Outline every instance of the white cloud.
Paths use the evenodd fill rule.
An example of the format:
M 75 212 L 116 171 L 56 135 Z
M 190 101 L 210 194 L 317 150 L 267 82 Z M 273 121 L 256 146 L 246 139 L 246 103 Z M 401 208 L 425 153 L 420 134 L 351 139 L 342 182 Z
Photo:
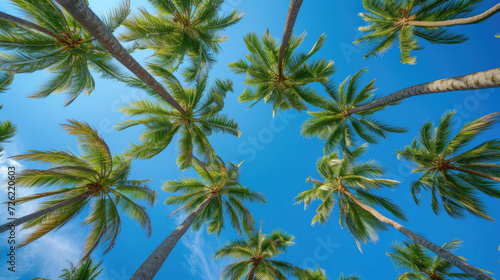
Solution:
M 192 279 L 215 280 L 220 279 L 220 275 L 226 263 L 222 261 L 213 259 L 213 255 L 220 244 L 219 239 L 214 235 L 208 235 L 206 232 L 206 226 L 203 226 L 199 231 L 195 232 L 188 230 L 181 240 L 182 244 L 187 250 L 187 252 L 184 256 L 189 266 L 187 268 L 190 272 Z M 187 217 L 184 214 L 177 216 L 176 221 L 178 225 Z

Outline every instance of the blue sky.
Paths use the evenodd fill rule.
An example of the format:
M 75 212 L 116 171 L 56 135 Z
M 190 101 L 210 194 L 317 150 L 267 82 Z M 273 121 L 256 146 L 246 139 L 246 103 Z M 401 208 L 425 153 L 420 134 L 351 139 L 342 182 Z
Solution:
M 279 228 L 294 235 L 296 243 L 282 259 L 300 266 L 315 267 L 319 264 L 333 280 L 341 273 L 356 273 L 368 279 L 393 279 L 398 274 L 386 253 L 393 242 L 404 240 L 404 236 L 395 230 L 379 233 L 379 242 L 365 244 L 361 254 L 348 231 L 339 229 L 337 207 L 326 226 L 310 226 L 316 204 L 304 211 L 303 206 L 293 204 L 293 199 L 298 193 L 311 187 L 304 180 L 309 176 L 318 177 L 315 164 L 318 157 L 322 156 L 323 143 L 316 139 L 306 139 L 300 136 L 300 127 L 309 114 L 293 111 L 281 112 L 273 119 L 271 107 L 261 103 L 247 110 L 248 104 L 238 103 L 237 98 L 244 88 L 243 77 L 229 72 L 227 65 L 247 53 L 242 37 L 251 31 L 261 34 L 268 28 L 273 36 L 281 38 L 289 2 L 284 0 L 226 0 L 225 11 L 237 9 L 247 14 L 240 23 L 224 32 L 229 37 L 211 73 L 211 78 L 229 78 L 233 80 L 235 92 L 227 97 L 224 112 L 233 117 L 240 126 L 243 136 L 216 135 L 209 138 L 222 159 L 238 163 L 244 161 L 241 170 L 241 182 L 266 195 L 268 205 L 248 205 L 257 221 L 263 220 L 264 232 Z M 500 60 L 500 40 L 493 37 L 499 31 L 500 15 L 495 16 L 480 24 L 452 28 L 471 37 L 467 42 L 457 45 L 431 45 L 422 41 L 423 50 L 416 51 L 418 65 L 404 65 L 399 62 L 399 48 L 393 47 L 381 58 L 363 59 L 365 49 L 351 44 L 361 34 L 356 28 L 365 24 L 357 14 L 363 11 L 361 1 L 316 0 L 305 1 L 295 26 L 295 34 L 308 33 L 300 49 L 307 52 L 323 32 L 327 35 L 326 44 L 314 57 L 334 60 L 337 71 L 332 78 L 339 83 L 365 66 L 368 70 L 364 82 L 376 79 L 377 93 L 382 96 L 409 86 L 438 79 L 466 74 L 498 67 Z M 457 254 L 466 257 L 471 264 L 500 275 L 499 230 L 499 224 L 469 216 L 461 220 L 453 219 L 443 214 L 436 216 L 430 209 L 429 194 L 425 193 L 420 206 L 416 206 L 409 191 L 409 184 L 418 177 L 409 173 L 408 164 L 397 160 L 395 150 L 404 147 L 416 136 L 419 126 L 426 120 L 437 121 L 446 110 L 457 110 L 456 127 L 498 110 L 500 102 L 499 89 L 457 92 L 414 97 L 381 112 L 378 117 L 394 125 L 408 127 L 408 133 L 391 135 L 387 140 L 369 149 L 365 159 L 375 159 L 387 168 L 388 177 L 402 182 L 395 190 L 385 190 L 377 193 L 390 198 L 403 208 L 408 217 L 404 225 L 439 245 L 456 238 L 465 241 Z M 96 91 L 89 96 L 83 95 L 68 107 L 63 107 L 65 96 L 59 94 L 40 100 L 26 98 L 49 77 L 47 71 L 17 76 L 10 90 L 0 96 L 0 103 L 5 105 L 0 112 L 0 120 L 11 119 L 19 128 L 19 133 L 6 149 L 6 157 L 18 154 L 28 149 L 68 149 L 79 152 L 74 137 L 65 134 L 59 125 L 69 118 L 87 122 L 100 131 L 114 153 L 123 152 L 130 143 L 137 143 L 141 127 L 119 132 L 113 130 L 114 125 L 125 119 L 116 109 L 145 94 L 120 84 L 96 78 Z M 197 175 L 192 171 L 180 172 L 175 163 L 175 148 L 173 144 L 154 159 L 134 161 L 132 179 L 152 179 L 150 186 L 159 192 L 159 202 L 149 211 L 153 225 L 153 236 L 148 239 L 134 222 L 125 218 L 116 247 L 107 255 L 93 254 L 96 260 L 104 259 L 103 279 L 127 280 L 152 251 L 182 220 L 182 215 L 166 218 L 175 207 L 162 204 L 168 195 L 159 189 L 164 181 Z M 78 260 L 88 228 L 80 227 L 83 216 L 59 231 L 52 233 L 24 248 L 18 250 L 18 271 L 14 276 L 7 272 L 2 256 L 0 279 L 30 279 L 35 276 L 54 278 L 67 266 L 66 260 L 74 262 Z M 199 232 L 189 232 L 176 247 L 157 275 L 157 279 L 216 279 L 227 261 L 213 261 L 211 257 L 216 248 L 237 237 L 236 232 L 227 228 L 219 237 L 207 235 L 205 229 Z M 21 168 L 40 168 L 44 166 L 25 162 L 19 163 L 11 161 L 4 156 L 0 162 L 3 177 L 5 166 L 16 165 Z M 493 218 L 500 220 L 499 201 L 482 196 Z M 91 5 L 99 15 L 117 1 L 91 1 Z M 480 141 L 499 137 L 500 125 L 481 136 Z M 31 212 L 37 205 L 26 205 L 18 209 L 19 215 Z M 498 2 L 490 0 L 482 3 L 477 11 L 483 11 Z M 133 9 L 144 6 L 149 7 L 145 0 L 132 0 Z M 0 10 L 16 13 L 6 1 L 1 1 Z M 4 257 L 6 242 L 2 236 L 0 246 Z M 18 190 L 18 196 L 28 194 L 34 190 Z

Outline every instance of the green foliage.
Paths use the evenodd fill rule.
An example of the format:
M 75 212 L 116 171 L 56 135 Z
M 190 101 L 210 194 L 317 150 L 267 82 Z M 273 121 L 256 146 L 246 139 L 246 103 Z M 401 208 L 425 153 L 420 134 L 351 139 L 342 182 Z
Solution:
M 331 100 L 325 100 L 321 107 L 325 110 L 316 112 L 308 112 L 312 117 L 303 124 L 301 134 L 307 137 L 317 136 L 325 141 L 324 153 L 327 154 L 331 153 L 339 147 L 342 149 L 344 157 L 348 159 L 352 158 L 351 147 L 356 145 L 355 134 L 368 143 L 374 144 L 380 139 L 385 139 L 389 133 L 394 132 L 402 133 L 406 131 L 406 129 L 395 127 L 387 124 L 371 116 L 376 112 L 381 110 L 385 107 L 378 107 L 374 109 L 362 111 L 354 114 L 349 114 L 348 111 L 371 102 L 374 98 L 375 85 L 373 80 L 360 90 L 360 81 L 362 76 L 366 71 L 364 68 L 352 76 L 347 78 L 336 88 L 333 83 L 324 83 L 323 85 Z
M 1 153 L 4 149 L 5 148 L 1 145 L 10 141 L 8 140 L 16 135 L 17 127 L 13 125 L 10 121 L 7 120 L 7 121 L 0 122 L 0 151 Z
M 232 163 L 226 164 L 219 158 L 215 158 L 209 167 L 197 162 L 193 166 L 202 179 L 187 178 L 175 181 L 168 181 L 162 186 L 163 190 L 169 193 L 180 193 L 177 195 L 171 195 L 166 199 L 165 204 L 178 205 L 184 205 L 169 215 L 171 215 L 180 210 L 185 210 L 188 214 L 195 210 L 203 201 L 212 197 L 211 200 L 193 222 L 192 227 L 193 230 L 199 230 L 204 223 L 208 221 L 208 232 L 219 234 L 225 227 L 224 213 L 229 217 L 232 228 L 236 229 L 239 235 L 242 229 L 251 229 L 253 226 L 253 219 L 251 213 L 244 205 L 244 201 L 263 203 L 267 202 L 262 194 L 251 191 L 249 187 L 243 186 L 239 181 L 239 166 Z
M 308 178 L 307 182 L 313 182 L 313 188 L 299 193 L 295 199 L 297 204 L 303 203 L 306 209 L 315 199 L 321 201 L 316 210 L 316 214 L 312 220 L 312 226 L 317 223 L 326 224 L 335 204 L 338 203 L 339 214 L 341 227 L 346 227 L 353 236 L 361 252 L 361 242 L 374 241 L 378 240 L 376 232 L 380 230 L 386 230 L 386 226 L 371 214 L 359 206 L 349 195 L 351 195 L 364 204 L 372 206 L 380 206 L 398 218 L 406 220 L 400 208 L 385 198 L 372 194 L 372 191 L 385 187 L 393 188 L 399 181 L 377 178 L 384 174 L 383 167 L 373 160 L 365 162 L 355 162 L 355 159 L 366 153 L 366 144 L 352 151 L 352 160 L 340 159 L 336 152 L 318 159 L 317 166 L 318 171 L 324 181 Z
M 329 76 L 335 72 L 333 61 L 327 61 L 323 58 L 307 62 L 323 46 L 326 37 L 322 34 L 309 53 L 298 52 L 297 49 L 305 39 L 305 34 L 298 36 L 292 36 L 285 50 L 283 61 L 283 73 L 278 73 L 279 46 L 276 39 L 272 38 L 268 29 L 260 40 L 255 33 L 248 33 L 244 38 L 245 43 L 250 53 L 245 55 L 245 58 L 229 64 L 230 68 L 234 73 L 247 75 L 244 83 L 248 86 L 239 97 L 239 102 L 254 102 L 251 106 L 263 99 L 266 104 L 270 101 L 273 105 L 273 114 L 280 110 L 295 109 L 299 111 L 307 109 L 306 102 L 317 107 L 325 101 L 308 84 L 316 82 L 327 82 Z
M 141 143 L 137 145 L 133 144 L 126 154 L 141 159 L 148 159 L 158 154 L 168 146 L 176 134 L 180 135 L 178 142 L 178 153 L 177 164 L 182 169 L 188 168 L 192 163 L 196 155 L 201 156 L 203 161 L 209 164 L 216 155 L 207 137 L 215 132 L 227 133 L 239 137 L 241 133 L 236 122 L 221 112 L 224 106 L 224 99 L 227 93 L 233 90 L 231 81 L 215 79 L 213 87 L 207 88 L 208 77 L 204 75 L 197 81 L 193 88 L 184 88 L 178 80 L 169 72 L 160 66 L 150 65 L 151 72 L 162 78 L 165 85 L 186 112 L 183 116 L 163 99 L 157 96 L 154 91 L 138 80 L 130 80 L 130 85 L 145 90 L 153 96 L 153 101 L 146 99 L 134 101 L 119 110 L 131 117 L 137 117 L 118 124 L 117 129 L 121 130 L 138 125 L 143 125 L 146 129 L 140 136 Z
M 128 30 L 120 37 L 126 41 L 133 41 L 137 49 L 150 49 L 154 51 L 154 60 L 170 71 L 176 70 L 187 55 L 192 63 L 186 70 L 185 76 L 188 81 L 193 81 L 200 71 L 215 62 L 214 54 L 219 54 L 221 50 L 220 44 L 226 41 L 227 37 L 221 34 L 223 30 L 239 22 L 244 15 L 236 10 L 227 15 L 221 15 L 220 11 L 224 0 L 195 0 L 187 1 L 165 0 L 149 0 L 157 10 L 157 14 L 152 14 L 145 10 L 140 10 L 140 13 L 124 23 Z
M 95 264 L 91 258 L 89 258 L 86 260 L 77 267 L 70 263 L 70 269 L 63 269 L 63 273 L 59 277 L 60 279 L 65 280 L 96 280 L 99 275 L 102 272 L 103 268 L 98 268 L 102 265 L 102 261 L 96 264 Z M 31 280 L 48 280 L 50 279 L 36 277 Z
M 72 120 L 62 126 L 69 134 L 76 136 L 82 153 L 79 157 L 68 151 L 58 151 L 54 150 L 44 151 L 29 150 L 26 154 L 15 156 L 17 160 L 27 160 L 50 164 L 54 167 L 45 170 L 35 169 L 26 169 L 21 171 L 16 182 L 19 187 L 34 188 L 58 187 L 55 190 L 18 198 L 15 202 L 19 204 L 43 198 L 50 198 L 41 203 L 40 210 L 68 201 L 76 197 L 81 197 L 81 199 L 42 215 L 23 224 L 24 228 L 34 229 L 18 247 L 31 243 L 53 230 L 57 230 L 73 219 L 89 205 L 91 211 L 83 223 L 90 226 L 91 230 L 86 239 L 83 259 L 87 258 L 99 244 L 103 245 L 104 254 L 111 250 L 115 244 L 121 225 L 120 211 L 136 221 L 145 231 L 149 237 L 151 233 L 151 223 L 145 207 L 135 203 L 142 200 L 151 206 L 155 203 L 157 193 L 146 185 L 149 180 L 128 180 L 131 167 L 131 159 L 117 155 L 112 156 L 108 146 L 95 130 L 85 123 Z
M 452 272 L 454 265 L 439 256 L 432 257 L 430 251 L 420 245 L 413 243 L 403 242 L 403 245 L 396 243 L 393 246 L 393 251 L 386 254 L 390 256 L 395 267 L 403 270 L 410 271 L 399 275 L 396 280 L 441 279 L 471 279 L 474 278 L 464 273 L 458 273 Z M 451 252 L 458 249 L 462 241 L 457 240 L 453 240 L 448 243 L 446 243 L 441 247 L 449 252 Z
M 298 278 L 300 280 L 328 280 L 327 276 L 325 271 L 319 267 L 319 264 L 316 270 L 308 269 L 306 269 L 303 276 Z M 358 276 L 353 274 L 352 275 L 344 276 L 342 273 L 339 277 L 339 280 L 359 280 L 362 278 Z
M 35 98 L 44 98 L 53 93 L 65 92 L 69 97 L 65 105 L 70 105 L 81 93 L 90 94 L 94 89 L 95 82 L 90 71 L 92 69 L 107 78 L 122 79 L 122 71 L 111 61 L 112 57 L 79 23 L 52 1 L 24 0 L 11 0 L 24 14 L 27 20 L 47 29 L 56 34 L 56 38 L 46 34 L 12 22 L 0 19 L 0 49 L 5 52 L 0 53 L 0 70 L 16 73 L 28 73 L 45 69 L 52 73 L 52 77 L 35 93 L 29 96 Z M 116 30 L 129 14 L 129 1 L 126 0 L 110 13 L 101 19 L 111 31 Z
M 458 133 L 452 138 L 452 131 L 453 119 L 455 112 L 448 112 L 443 115 L 437 127 L 433 129 L 433 124 L 430 120 L 423 124 L 418 135 L 411 144 L 398 151 L 398 158 L 417 164 L 412 171 L 423 175 L 411 185 L 411 192 L 417 204 L 422 189 L 430 191 L 432 195 L 431 207 L 437 215 L 440 209 L 439 204 L 439 198 L 443 207 L 450 216 L 456 218 L 464 217 L 466 211 L 480 217 L 492 220 L 487 214 L 484 205 L 477 195 L 478 191 L 490 196 L 500 198 L 500 192 L 493 181 L 455 168 L 461 168 L 465 170 L 498 177 L 500 176 L 500 166 L 497 162 L 500 158 L 500 141 L 496 139 L 483 142 L 477 146 L 464 150 L 467 145 L 476 139 L 478 135 L 488 129 L 497 122 L 499 113 L 490 114 L 470 123 L 466 123 Z
M 279 255 L 285 253 L 288 247 L 294 245 L 294 237 L 282 231 L 274 231 L 270 234 L 263 234 L 261 229 L 246 232 L 247 238 L 231 241 L 216 251 L 214 257 L 215 259 L 226 258 L 228 257 L 237 261 L 226 266 L 222 272 L 221 279 L 239 279 L 246 277 L 245 279 L 253 279 L 249 274 L 254 273 L 255 279 L 287 279 L 287 276 L 294 275 L 303 277 L 304 271 L 290 263 L 274 259 Z
M 483 0 L 407 0 L 403 1 L 389 0 L 363 0 L 363 6 L 368 12 L 359 14 L 369 25 L 359 28 L 359 30 L 367 34 L 354 42 L 356 44 L 368 45 L 372 46 L 365 58 L 372 56 L 382 55 L 387 50 L 398 40 L 401 53 L 401 62 L 407 64 L 416 64 L 416 58 L 411 56 L 411 51 L 421 49 L 418 40 L 423 39 L 433 44 L 454 44 L 463 42 L 468 38 L 463 35 L 451 32 L 448 27 L 423 27 L 410 25 L 410 21 L 442 21 L 464 17 L 473 10 L 474 6 Z

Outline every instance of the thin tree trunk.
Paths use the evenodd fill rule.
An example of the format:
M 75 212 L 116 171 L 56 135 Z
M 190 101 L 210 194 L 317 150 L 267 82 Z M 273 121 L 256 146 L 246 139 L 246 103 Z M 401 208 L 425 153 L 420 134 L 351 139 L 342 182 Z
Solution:
M 211 195 L 196 208 L 162 243 L 158 246 L 142 264 L 136 272 L 132 276 L 129 280 L 150 280 L 154 277 L 161 267 L 175 246 L 176 244 L 189 228 L 195 219 L 203 210 L 206 206 L 215 196 Z
M 4 13 L 0 11 L 0 19 L 4 19 L 5 20 L 10 21 L 19 25 L 22 25 L 31 29 L 33 29 L 50 36 L 58 40 L 63 41 L 62 37 L 60 35 L 53 32 L 41 26 L 36 24 L 17 17 Z
M 465 75 L 449 78 L 421 84 L 406 88 L 381 98 L 375 100 L 370 103 L 360 106 L 354 108 L 348 111 L 349 114 L 357 113 L 363 111 L 373 109 L 381 106 L 385 106 L 397 101 L 414 96 L 433 93 L 441 93 L 445 92 L 467 90 L 491 88 L 500 87 L 500 68 L 497 68 L 488 70 Z
M 481 177 L 495 181 L 500 182 L 500 178 L 472 170 L 464 168 L 457 166 L 452 166 L 454 167 L 450 167 L 449 169 L 458 171 L 463 172 Z
M 500 4 L 496 4 L 495 6 L 484 12 L 478 15 L 466 18 L 464 18 L 442 21 L 408 21 L 407 23 L 408 25 L 428 27 L 438 27 L 447 26 L 460 25 L 473 24 L 485 19 L 491 16 L 500 11 Z
M 179 104 L 155 78 L 148 72 L 135 60 L 106 27 L 102 21 L 97 16 L 87 5 L 80 0 L 54 0 L 63 7 L 105 48 L 109 53 L 147 85 L 152 88 L 155 92 L 175 108 L 182 114 L 186 113 Z
M 472 266 L 453 254 L 447 251 L 441 247 L 425 239 L 418 235 L 396 222 L 384 216 L 374 209 L 365 204 L 361 202 L 351 193 L 347 189 L 343 193 L 353 200 L 356 204 L 382 222 L 396 229 L 408 237 L 417 244 L 418 244 L 430 250 L 448 261 L 469 275 L 476 279 L 481 280 L 495 280 L 480 270 Z
M 282 40 L 279 53 L 278 68 L 278 72 L 279 78 L 283 78 L 284 74 L 283 71 L 283 60 L 285 49 L 291 37 L 294 25 L 303 1 L 304 0 L 291 0 L 287 17 L 285 28 L 283 34 Z
M 247 277 L 247 280 L 254 280 L 255 277 L 255 273 L 257 265 L 254 263 L 253 263 L 251 268 Z
M 88 193 L 84 193 L 70 199 L 49 207 L 38 211 L 27 215 L 22 217 L 15 220 L 13 220 L 13 222 L 16 227 L 24 223 L 39 217 L 50 212 L 55 210 L 72 204 L 86 198 L 89 194 Z M 12 225 L 12 223 L 7 223 L 1 226 L 0 227 L 0 233 L 4 232 L 8 230 L 9 230 Z

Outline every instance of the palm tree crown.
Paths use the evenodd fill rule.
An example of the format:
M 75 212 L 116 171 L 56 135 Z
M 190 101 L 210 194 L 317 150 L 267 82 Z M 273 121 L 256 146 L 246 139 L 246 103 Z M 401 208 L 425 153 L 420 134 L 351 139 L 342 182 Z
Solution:
M 377 162 L 373 161 L 355 163 L 355 159 L 366 152 L 366 144 L 352 151 L 353 160 L 340 159 L 336 152 L 318 159 L 317 166 L 318 171 L 325 181 L 308 178 L 307 182 L 313 182 L 313 188 L 309 190 L 299 193 L 295 199 L 297 204 L 303 203 L 306 209 L 314 200 L 321 200 L 314 217 L 312 221 L 312 225 L 318 223 L 325 224 L 329 218 L 335 203 L 338 202 L 340 215 L 340 223 L 342 227 L 346 226 L 353 236 L 359 249 L 361 250 L 361 242 L 365 243 L 370 240 L 378 241 L 376 230 L 386 230 L 386 226 L 371 214 L 362 208 L 348 195 L 354 192 L 357 200 L 361 201 L 365 204 L 375 206 L 380 206 L 387 210 L 400 219 L 405 219 L 400 208 L 386 199 L 371 193 L 372 190 L 384 187 L 394 187 L 398 182 L 394 180 L 376 178 L 384 174 L 382 167 Z
M 296 109 L 301 110 L 307 109 L 306 103 L 317 106 L 323 103 L 323 99 L 307 84 L 315 82 L 328 82 L 328 77 L 334 73 L 333 61 L 320 60 L 308 61 L 324 45 L 325 35 L 321 36 L 309 53 L 295 52 L 305 38 L 305 34 L 298 36 L 292 36 L 288 43 L 283 59 L 283 73 L 278 73 L 279 47 L 276 39 L 272 38 L 267 30 L 260 40 L 255 33 L 249 33 L 244 39 L 250 54 L 245 55 L 246 60 L 242 59 L 229 64 L 232 71 L 238 74 L 245 74 L 247 80 L 243 82 L 248 86 L 239 97 L 239 102 L 257 102 L 264 99 L 265 103 L 271 102 L 273 106 L 273 114 L 280 110 Z
M 224 106 L 223 100 L 228 92 L 232 91 L 232 81 L 216 79 L 214 85 L 208 89 L 207 84 L 208 77 L 204 75 L 198 80 L 193 88 L 184 88 L 181 84 L 170 72 L 159 66 L 150 65 L 151 70 L 162 78 L 167 88 L 169 88 L 177 102 L 182 106 L 186 113 L 182 114 L 173 108 L 165 101 L 156 95 L 149 87 L 137 80 L 133 80 L 133 85 L 145 90 L 153 95 L 154 101 L 144 99 L 135 101 L 118 110 L 130 116 L 135 116 L 139 118 L 124 121 L 117 126 L 118 131 L 137 125 L 142 125 L 146 127 L 146 131 L 141 134 L 140 139 L 141 143 L 130 148 L 126 153 L 137 158 L 146 159 L 157 155 L 169 145 L 175 135 L 179 133 L 178 147 L 179 155 L 176 163 L 183 169 L 189 168 L 195 156 L 195 151 L 198 156 L 202 156 L 204 161 L 208 163 L 214 158 L 215 154 L 213 148 L 206 137 L 215 132 L 228 133 L 238 137 L 241 133 L 236 122 L 224 114 L 220 113 Z
M 445 27 L 431 27 L 415 26 L 412 22 L 441 21 L 462 17 L 470 12 L 474 6 L 483 0 L 470 0 L 466 1 L 460 0 L 436 0 L 432 1 L 424 0 L 407 0 L 403 1 L 387 0 L 363 0 L 363 6 L 369 13 L 360 13 L 360 15 L 369 25 L 364 27 L 360 27 L 359 30 L 368 33 L 353 43 L 360 44 L 375 45 L 364 57 L 374 56 L 381 54 L 392 46 L 398 38 L 401 51 L 401 62 L 408 64 L 416 64 L 416 58 L 411 56 L 411 51 L 422 48 L 418 43 L 418 39 L 423 39 L 434 44 L 450 44 L 461 43 L 468 38 L 460 34 L 455 34 Z
M 250 229 L 253 225 L 253 219 L 251 213 L 244 205 L 243 201 L 265 203 L 266 201 L 263 194 L 254 192 L 247 187 L 243 186 L 239 181 L 239 166 L 232 163 L 226 164 L 219 158 L 215 158 L 211 165 L 207 166 L 197 162 L 193 166 L 197 172 L 201 177 L 201 179 L 188 178 L 175 181 L 168 181 L 163 185 L 163 190 L 170 193 L 180 193 L 177 195 L 172 195 L 164 201 L 167 204 L 177 205 L 184 204 L 181 208 L 177 209 L 174 213 L 182 209 L 189 213 L 193 211 L 204 201 L 209 198 L 213 198 L 195 219 L 192 226 L 192 230 L 198 230 L 205 222 L 209 221 L 208 228 L 209 233 L 216 232 L 218 236 L 225 225 L 224 213 L 228 214 L 232 226 L 241 234 L 241 229 Z
M 148 203 L 152 207 L 158 195 L 145 184 L 150 180 L 128 180 L 131 167 L 131 160 L 118 155 L 112 156 L 106 142 L 87 124 L 72 120 L 62 127 L 71 135 L 75 135 L 83 152 L 79 157 L 68 151 L 41 151 L 31 150 L 26 154 L 15 156 L 14 159 L 24 159 L 53 165 L 54 167 L 45 170 L 35 169 L 26 169 L 21 172 L 17 179 L 18 186 L 27 188 L 57 186 L 57 190 L 32 195 L 15 199 L 19 204 L 43 198 L 51 198 L 42 202 L 41 210 L 78 197 L 81 199 L 35 218 L 24 224 L 24 228 L 35 228 L 20 246 L 29 244 L 53 230 L 57 230 L 76 217 L 87 206 L 91 204 L 91 211 L 83 223 L 89 225 L 91 230 L 86 239 L 84 250 L 84 259 L 88 257 L 99 244 L 103 244 L 104 253 L 110 251 L 115 244 L 120 229 L 121 221 L 119 211 L 123 212 L 135 220 L 144 229 L 149 237 L 151 233 L 150 219 L 144 207 L 134 202 L 138 200 Z
M 168 0 L 149 0 L 157 10 L 158 14 L 152 14 L 142 9 L 140 14 L 128 20 L 123 24 L 129 29 L 121 37 L 127 41 L 134 41 L 137 48 L 142 49 L 151 49 L 155 51 L 155 60 L 160 61 L 171 70 L 176 69 L 183 61 L 184 56 L 188 55 L 194 63 L 191 70 L 195 71 L 199 68 L 214 62 L 213 53 L 217 54 L 221 51 L 220 44 L 226 41 L 227 37 L 220 34 L 223 30 L 235 24 L 241 20 L 244 15 L 236 10 L 226 16 L 219 13 L 224 0 L 196 0 L 190 1 Z
M 328 278 L 325 271 L 319 267 L 319 264 L 316 270 L 308 269 L 304 270 L 304 274 L 303 278 L 299 277 L 299 280 L 328 280 Z M 338 279 L 341 280 L 359 280 L 362 279 L 358 276 L 353 274 L 351 275 L 345 276 L 341 274 Z
M 30 96 L 34 98 L 43 98 L 53 93 L 64 92 L 70 96 L 65 105 L 67 105 L 74 101 L 82 92 L 88 94 L 94 90 L 94 80 L 89 69 L 89 67 L 100 73 L 105 77 L 111 77 L 121 79 L 121 70 L 111 62 L 112 56 L 76 21 L 51 0 L 46 1 L 30 0 L 12 0 L 13 3 L 23 11 L 26 17 L 47 32 L 43 33 L 14 21 L 10 21 L 0 17 L 0 49 L 7 51 L 0 54 L 0 70 L 9 71 L 16 73 L 27 73 L 45 69 L 49 70 L 53 75 L 37 92 Z M 117 29 L 129 14 L 129 2 L 126 0 L 102 19 L 108 29 L 112 32 Z
M 413 243 L 403 242 L 403 245 L 394 243 L 392 252 L 387 253 L 391 258 L 396 267 L 402 269 L 409 271 L 402 274 L 397 277 L 397 280 L 424 279 L 440 280 L 451 279 L 471 279 L 472 277 L 467 274 L 452 272 L 454 265 L 439 256 L 434 257 L 430 256 L 430 252 L 420 245 Z M 458 240 L 452 240 L 441 247 L 448 251 L 453 251 L 457 249 L 462 242 Z
M 222 272 L 221 279 L 240 279 L 244 277 L 249 280 L 260 279 L 287 279 L 287 276 L 301 274 L 302 270 L 290 263 L 274 259 L 279 255 L 286 252 L 286 249 L 294 244 L 294 237 L 282 231 L 274 231 L 270 234 L 263 234 L 261 228 L 257 230 L 246 232 L 248 238 L 231 241 L 217 250 L 214 256 L 216 259 L 229 257 L 238 261 L 237 262 L 227 265 Z
M 463 217 L 465 211 L 487 219 L 493 219 L 488 216 L 482 203 L 477 197 L 478 191 L 494 197 L 500 198 L 500 191 L 495 186 L 495 181 L 500 181 L 500 165 L 496 163 L 500 157 L 500 141 L 496 139 L 484 142 L 468 150 L 463 151 L 467 145 L 478 137 L 478 135 L 488 129 L 497 122 L 499 113 L 490 114 L 470 123 L 466 123 L 463 128 L 451 139 L 454 111 L 443 114 L 438 126 L 434 130 L 432 121 L 425 122 L 422 126 L 418 136 L 411 144 L 398 152 L 398 158 L 412 162 L 416 164 L 413 171 L 424 174 L 412 184 L 411 191 L 417 204 L 419 203 L 418 196 L 422 189 L 432 192 L 432 201 L 431 206 L 435 213 L 439 213 L 439 205 L 438 198 L 440 198 L 444 209 L 451 217 Z
M 396 127 L 386 124 L 371 115 L 385 107 L 380 107 L 370 110 L 362 111 L 351 115 L 348 110 L 370 103 L 374 98 L 373 93 L 375 89 L 374 80 L 370 82 L 363 88 L 359 91 L 361 76 L 367 71 L 363 69 L 352 76 L 347 78 L 337 88 L 331 83 L 324 83 L 325 90 L 331 98 L 331 100 L 327 100 L 320 106 L 325 110 L 317 112 L 308 112 L 312 117 L 305 122 L 302 127 L 302 135 L 307 137 L 318 136 L 325 141 L 324 153 L 329 154 L 339 147 L 341 147 L 345 158 L 350 158 L 351 154 L 349 147 L 355 145 L 355 134 L 369 143 L 375 144 L 379 138 L 385 139 L 390 132 L 405 132 L 405 129 Z
M 70 269 L 65 268 L 59 278 L 63 280 L 96 280 L 103 270 L 103 268 L 98 268 L 102 265 L 102 261 L 96 264 L 93 262 L 92 258 L 89 258 L 76 267 L 70 262 Z M 51 279 L 35 277 L 31 280 L 49 280 Z

